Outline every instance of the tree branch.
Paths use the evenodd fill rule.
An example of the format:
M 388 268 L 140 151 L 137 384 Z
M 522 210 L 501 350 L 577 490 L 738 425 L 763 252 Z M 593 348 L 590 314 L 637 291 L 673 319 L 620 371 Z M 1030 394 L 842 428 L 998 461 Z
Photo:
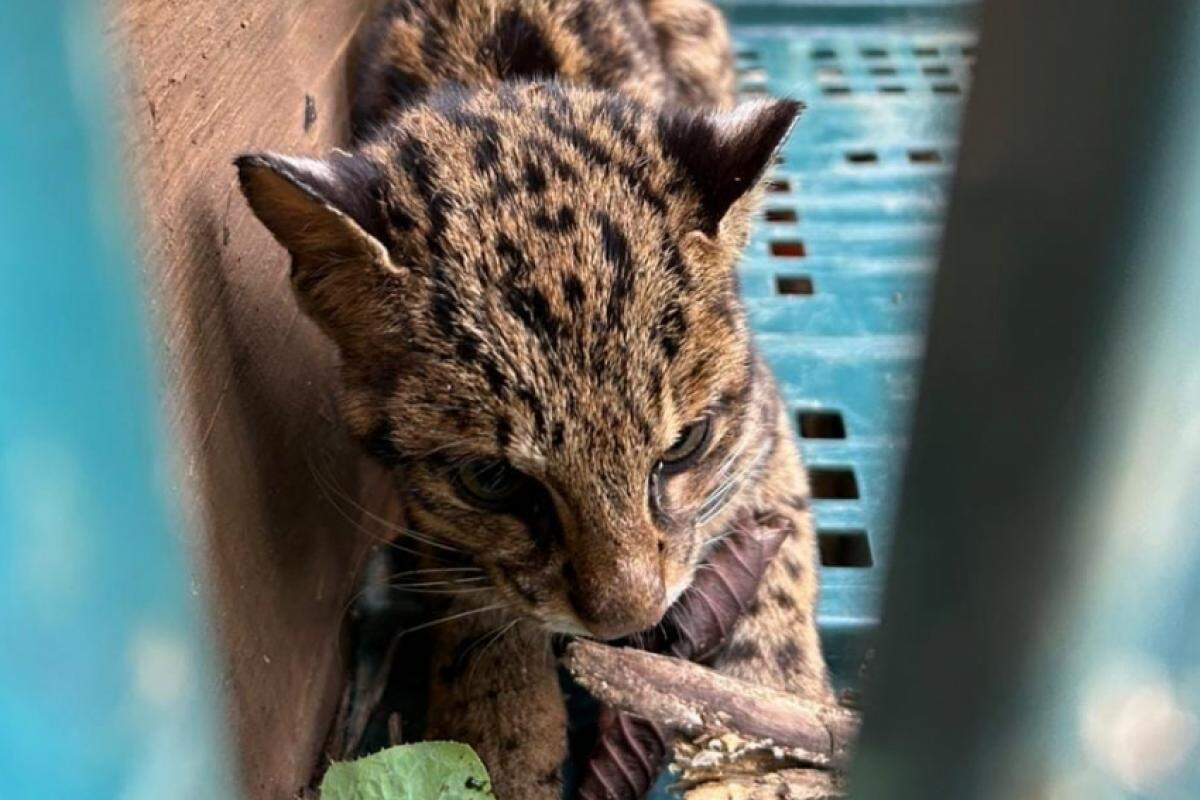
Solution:
M 604 703 L 692 737 L 732 733 L 749 740 L 767 743 L 787 750 L 789 758 L 815 766 L 834 769 L 844 767 L 859 726 L 858 714 L 838 706 L 824 705 L 726 676 L 692 663 L 634 649 L 618 648 L 587 640 L 578 640 L 568 646 L 564 662 L 577 681 Z

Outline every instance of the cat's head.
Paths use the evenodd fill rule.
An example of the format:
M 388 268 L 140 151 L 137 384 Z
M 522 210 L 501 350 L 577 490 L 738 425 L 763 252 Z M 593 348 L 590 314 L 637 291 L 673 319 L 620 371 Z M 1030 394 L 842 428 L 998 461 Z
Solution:
M 753 191 L 800 108 L 793 101 L 759 102 L 724 114 L 645 107 L 608 93 L 529 83 L 476 94 L 448 92 L 405 112 L 353 153 L 335 152 L 323 161 L 259 153 L 237 159 L 241 185 L 255 213 L 293 256 L 292 279 L 300 303 L 342 351 L 343 411 L 351 432 L 398 473 L 412 530 L 467 553 L 489 575 L 498 598 L 555 630 L 614 637 L 653 626 L 689 581 L 706 544 L 721 532 L 723 504 L 754 461 L 766 422 L 750 414 L 753 359 L 736 285 L 735 260 L 747 236 Z

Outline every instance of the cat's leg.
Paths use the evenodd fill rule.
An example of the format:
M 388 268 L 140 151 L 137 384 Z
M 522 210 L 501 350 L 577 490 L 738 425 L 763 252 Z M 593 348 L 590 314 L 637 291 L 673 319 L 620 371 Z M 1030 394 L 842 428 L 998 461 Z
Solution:
M 662 59 L 676 91 L 676 99 L 681 105 L 722 108 L 731 106 L 734 100 L 735 80 L 733 57 L 729 33 L 723 16 L 716 6 L 706 0 L 643 0 L 643 5 L 659 46 Z
M 498 800 L 558 800 L 562 790 L 560 767 L 567 753 L 565 710 L 549 636 L 532 623 L 483 614 L 460 621 L 440 632 L 434 654 L 427 739 L 457 740 L 472 745 L 487 766 Z
M 753 602 L 738 622 L 717 665 L 725 673 L 815 700 L 834 702 L 816 626 L 816 608 L 818 589 L 818 560 L 816 540 L 809 504 L 809 491 L 807 477 L 796 452 L 788 420 L 781 410 L 775 451 L 764 473 L 768 477 L 757 493 L 756 504 L 759 515 L 779 519 L 788 532 L 778 552 L 766 569 Z

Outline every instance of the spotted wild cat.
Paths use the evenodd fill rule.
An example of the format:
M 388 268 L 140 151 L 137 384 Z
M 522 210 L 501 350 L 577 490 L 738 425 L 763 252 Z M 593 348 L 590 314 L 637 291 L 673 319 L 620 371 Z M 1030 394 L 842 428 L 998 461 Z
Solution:
M 414 541 L 426 542 L 431 569 L 452 570 L 453 620 L 439 627 L 428 736 L 470 742 L 486 761 L 501 800 L 548 800 L 559 796 L 566 743 L 564 710 L 550 641 L 555 632 L 614 639 L 653 628 L 689 586 L 712 546 L 750 514 L 782 520 L 786 536 L 717 662 L 730 673 L 822 699 L 830 692 L 813 620 L 817 576 L 806 480 L 771 376 L 752 346 L 738 292 L 735 264 L 746 241 L 758 184 L 800 109 L 794 101 L 768 101 L 732 107 L 732 60 L 724 22 L 705 0 L 394 0 L 368 23 L 353 105 L 354 144 L 320 159 L 263 153 L 237 159 L 241 185 L 253 211 L 292 255 L 292 279 L 299 304 L 340 348 L 343 416 L 351 433 L 394 472 Z M 465 566 L 442 567 L 444 555 L 467 559 Z

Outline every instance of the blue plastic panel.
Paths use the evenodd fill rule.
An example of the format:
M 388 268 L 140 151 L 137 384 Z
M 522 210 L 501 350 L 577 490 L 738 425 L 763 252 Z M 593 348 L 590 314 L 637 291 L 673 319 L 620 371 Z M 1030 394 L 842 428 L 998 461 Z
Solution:
M 731 5 L 742 97 L 785 96 L 803 100 L 808 106 L 781 155 L 741 272 L 743 292 L 760 346 L 775 371 L 794 418 L 801 412 L 824 411 L 840 415 L 845 438 L 798 438 L 810 470 L 840 469 L 841 479 L 813 503 L 818 531 L 828 545 L 838 537 L 865 535 L 869 547 L 828 552 L 824 564 L 819 620 L 830 664 L 840 685 L 853 684 L 875 623 L 892 542 L 892 518 L 921 357 L 931 278 L 958 141 L 958 121 L 973 69 L 975 39 L 967 4 L 948 2 Z M 847 489 L 845 471 L 852 472 L 857 496 Z

